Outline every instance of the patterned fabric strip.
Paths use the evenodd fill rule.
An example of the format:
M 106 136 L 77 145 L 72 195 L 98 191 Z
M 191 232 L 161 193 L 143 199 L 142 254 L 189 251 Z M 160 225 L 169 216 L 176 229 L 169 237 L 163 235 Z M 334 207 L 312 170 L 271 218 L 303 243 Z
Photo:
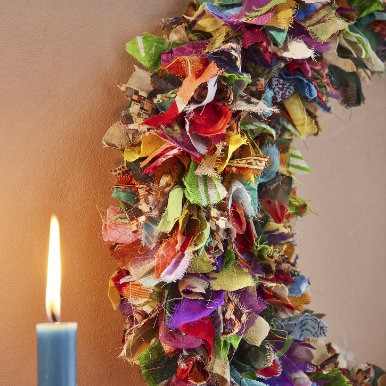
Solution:
M 310 173 L 312 172 L 305 161 L 304 160 L 299 150 L 298 150 L 293 146 L 291 146 L 290 149 L 291 154 L 289 158 L 289 171 L 294 174 L 305 174 Z

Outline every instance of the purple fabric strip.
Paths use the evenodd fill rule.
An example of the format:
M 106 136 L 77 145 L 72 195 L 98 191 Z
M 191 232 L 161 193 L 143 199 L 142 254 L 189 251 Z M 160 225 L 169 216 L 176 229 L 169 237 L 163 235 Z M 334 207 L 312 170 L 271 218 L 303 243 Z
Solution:
M 161 65 L 165 65 L 172 61 L 174 58 L 184 56 L 204 56 L 203 52 L 210 41 L 208 40 L 201 40 L 199 41 L 190 43 L 173 48 L 172 52 L 166 51 L 161 54 Z
M 316 348 L 308 343 L 304 342 L 294 339 L 289 349 L 286 351 L 285 356 L 292 361 L 302 366 L 306 366 L 315 358 L 311 350 Z M 275 350 L 281 350 L 284 346 L 286 342 L 285 340 L 276 340 L 274 344 Z
M 133 311 L 133 307 L 131 306 L 130 302 L 126 300 L 126 301 L 122 303 L 119 307 L 119 309 L 122 314 L 126 319 L 131 315 L 132 315 Z
M 223 263 L 224 255 L 225 257 L 225 252 L 223 252 L 217 259 L 217 268 L 214 270 L 212 271 L 215 273 L 220 273 Z M 225 251 L 225 246 L 223 247 L 224 251 Z
M 162 126 L 162 129 L 169 141 L 175 144 L 195 157 L 199 157 L 200 154 L 192 143 L 191 139 L 187 133 L 180 127 L 177 128 L 169 123 L 168 125 Z
M 278 386 L 289 385 L 293 386 L 294 383 L 291 377 L 291 374 L 301 371 L 306 371 L 310 369 L 306 366 L 303 366 L 295 362 L 294 362 L 285 355 L 279 358 L 282 367 L 282 371 L 279 377 L 273 377 L 264 380 L 264 383 L 271 386 Z
M 341 99 L 341 96 L 339 92 L 338 91 L 334 94 L 328 94 L 329 97 L 332 98 L 339 100 Z
M 242 255 L 242 258 L 249 264 L 250 270 L 242 264 L 243 263 L 239 261 L 240 264 L 242 265 L 244 269 L 248 269 L 249 272 L 253 275 L 263 275 L 263 272 L 257 260 L 252 252 L 246 252 L 248 253 Z
M 258 297 L 252 292 L 246 288 L 232 292 L 232 297 L 234 296 L 237 300 L 243 310 L 246 310 L 247 319 L 240 330 L 236 333 L 241 336 L 245 333 L 254 325 L 256 320 L 258 316 L 263 310 L 267 308 L 267 304 L 262 298 Z
M 269 4 L 272 0 L 244 0 L 242 10 L 242 12 L 246 14 L 250 13 L 254 13 L 258 11 L 260 9 L 264 7 Z
M 161 273 L 160 278 L 165 281 L 168 282 L 180 280 L 183 278 L 185 272 L 188 267 L 193 255 L 191 254 L 186 254 L 182 252 L 179 252 L 168 267 Z
M 287 232 L 289 233 L 281 232 L 276 234 L 272 234 L 270 235 L 265 232 L 266 239 L 269 246 L 278 245 L 283 243 L 287 240 L 295 236 L 295 232 Z
M 184 324 L 193 322 L 201 319 L 206 316 L 208 316 L 213 312 L 220 306 L 224 305 L 224 297 L 225 291 L 222 290 L 218 291 L 213 291 L 209 300 L 201 300 L 185 298 L 178 304 L 174 311 L 172 316 L 169 320 L 168 325 L 171 328 L 175 329 Z
M 318 381 L 313 380 L 312 382 L 318 385 L 318 386 L 322 386 L 325 384 L 323 383 L 335 382 L 338 380 L 334 379 L 332 380 L 316 380 Z
M 349 12 L 358 13 L 358 10 L 351 8 L 338 7 L 337 10 L 338 13 L 340 11 L 345 12 Z
M 312 48 L 317 52 L 325 52 L 331 49 L 331 47 L 329 43 L 324 43 L 320 42 L 316 39 L 311 37 L 305 27 L 303 26 L 295 19 L 291 29 L 289 29 L 288 36 L 293 39 L 301 39 L 308 46 Z

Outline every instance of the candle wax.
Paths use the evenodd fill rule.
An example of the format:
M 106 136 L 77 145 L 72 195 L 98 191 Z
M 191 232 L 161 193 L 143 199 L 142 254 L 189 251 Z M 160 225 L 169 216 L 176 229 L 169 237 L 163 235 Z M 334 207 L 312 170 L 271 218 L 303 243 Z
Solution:
M 36 325 L 38 344 L 38 386 L 77 386 L 76 351 L 76 339 L 77 323 L 46 323 Z

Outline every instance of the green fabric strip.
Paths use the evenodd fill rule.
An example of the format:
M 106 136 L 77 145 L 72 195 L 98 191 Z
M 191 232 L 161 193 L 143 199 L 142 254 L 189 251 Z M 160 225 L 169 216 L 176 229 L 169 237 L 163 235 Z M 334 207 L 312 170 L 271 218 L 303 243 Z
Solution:
M 236 256 L 234 252 L 230 247 L 226 252 L 225 254 L 223 263 L 222 267 L 222 271 L 225 271 L 229 269 L 233 264 L 236 259 Z
M 293 158 L 301 160 L 304 160 L 303 157 L 295 154 L 291 154 L 290 157 Z
M 215 339 L 216 344 L 220 349 L 220 355 L 225 358 L 228 354 L 230 348 L 230 344 L 232 347 L 236 349 L 237 348 L 242 337 L 235 334 L 221 339 L 220 335 L 217 335 Z
M 333 34 L 348 27 L 349 23 L 345 22 L 344 20 L 337 16 L 336 11 L 338 7 L 335 3 L 329 3 L 321 5 L 321 7 L 306 18 L 300 22 L 301 24 L 306 27 L 312 37 L 320 41 L 325 41 Z
M 355 9 L 359 12 L 356 14 L 357 18 L 361 18 L 365 16 L 374 11 L 379 11 L 383 10 L 383 5 L 381 1 L 377 0 L 365 0 L 367 1 L 359 0 L 354 0 L 350 7 Z
M 202 207 L 209 205 L 213 205 L 222 200 L 227 194 L 226 190 L 218 178 L 205 175 L 196 175 L 195 172 L 199 165 L 197 162 L 193 161 L 190 164 L 188 172 L 183 178 L 183 180 L 185 187 L 184 192 L 186 197 L 192 204 L 196 204 Z
M 291 346 L 293 342 L 293 338 L 289 337 L 287 337 L 284 345 L 282 349 L 276 352 L 276 355 L 279 357 L 283 356 L 288 350 Z
M 218 188 L 220 183 L 222 187 L 222 184 L 215 178 L 213 178 L 215 183 L 216 189 L 216 194 L 217 200 L 218 202 L 222 200 L 222 198 Z
M 230 84 L 231 84 L 237 81 L 238 80 L 243 80 L 250 84 L 251 80 L 251 79 L 246 76 L 241 75 L 233 73 L 226 73 L 226 72 L 222 75 L 222 79 L 225 83 Z
M 148 68 L 154 70 L 160 66 L 161 62 L 161 53 L 168 50 L 168 48 L 165 44 L 167 39 L 166 36 L 162 37 L 157 37 L 149 33 L 145 33 L 144 36 L 137 36 L 126 44 L 126 51 L 142 64 Z
M 192 161 L 189 166 L 189 169 L 187 173 L 183 178 L 183 181 L 186 188 L 184 191 L 186 198 L 192 203 L 197 204 L 201 206 L 203 205 L 203 200 L 201 196 L 199 187 L 198 176 L 195 175 L 195 171 L 196 171 L 198 167 L 198 162 Z
M 326 384 L 333 386 L 342 386 L 347 385 L 349 381 L 339 370 L 340 369 L 336 369 L 332 371 L 327 373 L 315 373 L 310 375 L 310 379 L 313 381 L 330 381 Z
M 292 164 L 290 163 L 289 165 L 291 168 L 301 170 L 307 172 L 311 172 L 311 170 L 309 168 L 294 164 Z
M 162 232 L 170 232 L 176 222 L 180 217 L 182 213 L 183 187 L 177 185 L 169 192 L 168 204 L 167 208 L 158 226 L 158 230 Z
M 262 8 L 258 8 L 252 7 L 257 11 L 255 12 L 249 12 L 245 14 L 250 17 L 256 17 L 261 15 L 268 11 L 270 9 L 279 4 L 285 3 L 287 1 L 285 0 L 274 0 L 272 1 L 263 7 Z
M 134 206 L 136 202 L 137 195 L 127 188 L 128 189 L 115 188 L 111 196 L 120 200 L 130 204 L 130 205 Z
M 276 27 L 270 26 L 266 26 L 265 28 L 268 33 L 272 36 L 279 45 L 282 45 L 284 42 L 287 36 L 288 31 L 284 29 L 280 29 Z

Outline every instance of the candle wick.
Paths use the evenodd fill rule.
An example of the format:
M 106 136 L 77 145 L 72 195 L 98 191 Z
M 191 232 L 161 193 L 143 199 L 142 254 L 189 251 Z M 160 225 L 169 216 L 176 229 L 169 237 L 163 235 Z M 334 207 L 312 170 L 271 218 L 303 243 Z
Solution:
M 53 323 L 54 323 L 58 324 L 59 322 L 55 314 L 54 314 L 52 311 L 51 316 Z

